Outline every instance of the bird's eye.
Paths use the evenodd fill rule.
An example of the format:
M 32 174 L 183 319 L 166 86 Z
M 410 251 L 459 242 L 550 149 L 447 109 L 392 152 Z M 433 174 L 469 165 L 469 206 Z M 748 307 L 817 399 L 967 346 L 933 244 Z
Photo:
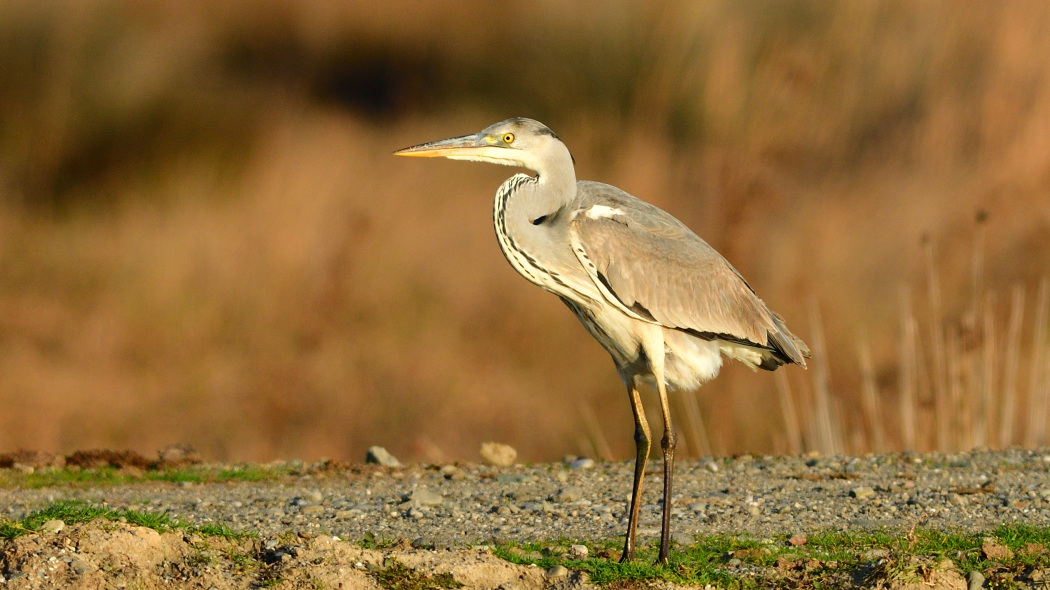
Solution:
M 506 143 L 509 144 L 513 142 L 515 138 L 514 134 L 510 133 L 506 133 L 502 136 L 502 140 Z

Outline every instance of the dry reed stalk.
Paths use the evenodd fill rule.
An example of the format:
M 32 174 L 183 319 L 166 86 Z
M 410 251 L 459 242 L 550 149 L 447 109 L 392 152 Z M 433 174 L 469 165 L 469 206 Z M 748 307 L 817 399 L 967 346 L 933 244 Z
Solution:
M 886 444 L 885 429 L 882 419 L 878 400 L 879 394 L 869 344 L 865 336 L 861 334 L 858 338 L 858 352 L 862 385 L 862 408 L 868 428 L 870 439 L 870 450 L 881 454 L 886 451 Z
M 855 448 L 851 446 L 855 439 L 852 435 L 857 429 L 851 428 L 847 421 L 847 413 L 844 409 L 844 402 L 841 398 L 831 397 L 829 394 L 830 408 L 830 419 L 829 424 L 832 437 L 833 454 L 855 454 L 858 452 Z M 850 433 L 849 437 L 846 433 Z
M 810 306 L 811 331 L 813 342 L 812 353 L 814 369 L 813 377 L 817 443 L 817 450 L 824 454 L 831 455 L 839 454 L 841 450 L 841 445 L 834 428 L 834 414 L 831 402 L 827 352 L 818 303 L 814 301 Z
M 710 443 L 699 406 L 696 392 L 683 392 L 681 396 L 685 407 L 686 421 L 688 428 L 693 439 L 693 448 L 695 449 L 697 457 L 712 456 L 712 451 Z
M 962 393 L 965 412 L 963 416 L 966 440 L 962 448 L 968 449 L 986 444 L 986 422 L 984 413 L 987 408 L 984 383 L 991 378 L 987 371 L 986 349 L 983 345 L 989 333 L 987 323 L 988 315 L 985 311 L 988 304 L 984 292 L 984 268 L 986 232 L 985 223 L 987 216 L 984 211 L 977 213 L 974 244 L 971 261 L 971 309 L 968 317 L 964 319 L 964 325 L 970 337 L 959 340 L 959 352 L 965 351 L 964 361 L 965 383 Z M 978 345 L 982 346 L 978 352 Z
M 929 451 L 937 448 L 937 426 L 936 403 L 932 382 L 933 376 L 926 361 L 926 357 L 922 352 L 928 349 L 923 343 L 923 337 L 919 320 L 915 318 L 913 323 L 915 342 L 915 358 L 917 389 L 917 443 L 919 451 Z
M 603 460 L 612 460 L 614 457 L 603 430 L 600 423 L 592 409 L 588 405 L 580 404 L 580 413 L 583 420 L 588 437 L 587 438 L 598 457 Z
M 811 387 L 811 380 L 804 378 L 798 381 L 798 401 L 796 409 L 802 434 L 802 448 L 804 452 L 819 450 L 818 442 L 820 438 L 816 415 L 814 396 Z
M 803 449 L 802 442 L 801 428 L 790 386 L 790 381 L 786 371 L 778 371 L 773 374 L 784 422 L 786 441 L 788 453 L 795 455 L 801 454 Z
M 1025 291 L 1022 285 L 1015 285 L 1012 291 L 1010 312 L 1004 357 L 1003 382 L 999 419 L 999 433 L 998 444 L 1000 448 L 1007 448 L 1014 439 L 1015 410 L 1018 396 L 1017 385 L 1024 306 Z
M 957 326 L 950 326 L 945 333 L 945 353 L 947 384 L 947 407 L 949 414 L 948 419 L 942 421 L 949 429 L 950 436 L 946 437 L 951 446 L 947 450 L 954 451 L 972 447 L 971 440 L 969 406 L 963 390 L 963 372 L 965 363 L 960 350 L 962 341 Z
M 1039 407 L 1036 409 L 1038 418 L 1036 422 L 1036 427 L 1039 437 L 1036 444 L 1040 446 L 1047 446 L 1046 425 L 1048 416 L 1047 415 L 1050 410 L 1050 378 L 1050 351 L 1048 351 L 1043 361 L 1044 381 L 1041 390 Z
M 786 456 L 794 454 L 789 448 L 784 435 L 777 431 L 773 431 L 771 436 L 772 440 L 773 456 Z
M 1050 277 L 1042 277 L 1038 289 L 1037 308 L 1033 338 L 1028 398 L 1025 410 L 1027 414 L 1027 421 L 1024 439 L 1024 445 L 1029 448 L 1042 444 L 1045 439 L 1045 430 L 1047 405 L 1043 374 L 1047 349 L 1046 337 L 1048 312 L 1050 314 Z
M 928 284 L 928 296 L 931 352 L 933 363 L 933 374 L 930 376 L 934 398 L 935 424 L 935 432 L 936 450 L 948 450 L 951 443 L 950 417 L 950 401 L 948 397 L 946 371 L 944 320 L 942 313 L 940 285 L 935 260 L 936 255 L 934 242 L 931 237 L 923 242 Z
M 994 313 L 995 300 L 994 293 L 990 292 L 982 309 L 981 376 L 977 401 L 974 411 L 974 447 L 983 447 L 989 445 L 993 437 L 991 416 L 995 416 L 994 399 L 993 392 L 997 391 L 997 333 L 995 328 Z
M 985 302 L 984 293 L 984 267 L 986 232 L 985 224 L 987 217 L 986 213 L 982 211 L 977 214 L 974 247 L 971 262 L 971 294 L 972 302 L 971 315 L 969 323 L 976 330 L 978 325 L 981 321 Z
M 917 450 L 917 348 L 916 344 L 917 324 L 913 316 L 910 290 L 907 286 L 903 286 L 900 293 L 901 303 L 901 344 L 899 350 L 899 382 L 900 442 L 901 450 Z

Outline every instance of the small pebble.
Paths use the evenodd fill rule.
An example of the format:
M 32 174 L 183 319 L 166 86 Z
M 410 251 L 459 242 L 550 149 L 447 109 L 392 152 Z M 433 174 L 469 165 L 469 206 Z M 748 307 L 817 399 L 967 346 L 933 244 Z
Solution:
M 568 503 L 577 501 L 581 499 L 583 495 L 583 491 L 581 487 L 577 486 L 570 486 L 560 489 L 553 497 L 553 501 L 561 503 Z
M 392 455 L 384 448 L 380 446 L 372 446 L 367 450 L 365 462 L 368 463 L 377 464 L 388 467 L 401 467 L 402 465 L 397 458 Z
M 986 578 L 982 573 L 976 570 L 972 570 L 968 576 L 968 590 L 980 590 L 982 589 Z
M 91 565 L 85 562 L 78 558 L 75 557 L 70 560 L 69 565 L 73 572 L 77 575 L 82 575 L 92 570 L 93 568 Z
M 486 442 L 481 444 L 479 453 L 483 460 L 487 463 L 494 466 L 508 466 L 513 465 L 517 456 L 517 451 L 512 447 L 508 445 L 494 442 Z
M 676 531 L 671 533 L 671 540 L 672 540 L 682 547 L 688 547 L 695 544 L 695 539 L 693 535 L 683 531 Z
M 569 465 L 570 468 L 576 470 L 590 469 L 594 467 L 595 463 L 592 459 L 585 457 L 574 459 Z
M 442 496 L 423 487 L 419 487 L 403 497 L 404 500 L 409 501 L 422 506 L 438 506 L 442 504 L 443 500 Z
M 861 499 L 865 499 L 871 497 L 875 495 L 875 491 L 869 487 L 864 486 L 860 487 L 857 487 L 850 490 L 850 497 Z
M 44 532 L 57 533 L 63 530 L 66 524 L 61 520 L 53 519 L 44 522 L 40 527 L 40 530 Z
M 567 568 L 561 565 L 554 565 L 546 571 L 546 576 L 551 579 L 564 577 L 564 576 L 568 575 L 569 571 Z

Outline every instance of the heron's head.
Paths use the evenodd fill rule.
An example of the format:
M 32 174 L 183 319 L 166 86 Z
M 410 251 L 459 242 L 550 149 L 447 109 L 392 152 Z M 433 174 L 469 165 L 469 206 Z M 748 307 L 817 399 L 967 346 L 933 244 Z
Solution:
M 573 160 L 564 144 L 549 128 L 537 121 L 525 118 L 513 118 L 492 125 L 477 133 L 418 145 L 396 151 L 394 155 L 414 157 L 442 157 L 453 159 L 479 161 L 526 168 L 542 174 L 568 163 L 571 168 Z

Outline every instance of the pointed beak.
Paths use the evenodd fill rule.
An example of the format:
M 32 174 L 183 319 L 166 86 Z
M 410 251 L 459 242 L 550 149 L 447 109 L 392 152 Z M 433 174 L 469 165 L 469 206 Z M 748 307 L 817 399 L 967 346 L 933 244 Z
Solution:
M 446 157 L 459 158 L 475 156 L 481 156 L 493 146 L 483 134 L 472 134 L 464 136 L 436 141 L 413 146 L 395 151 L 393 155 L 412 157 Z

